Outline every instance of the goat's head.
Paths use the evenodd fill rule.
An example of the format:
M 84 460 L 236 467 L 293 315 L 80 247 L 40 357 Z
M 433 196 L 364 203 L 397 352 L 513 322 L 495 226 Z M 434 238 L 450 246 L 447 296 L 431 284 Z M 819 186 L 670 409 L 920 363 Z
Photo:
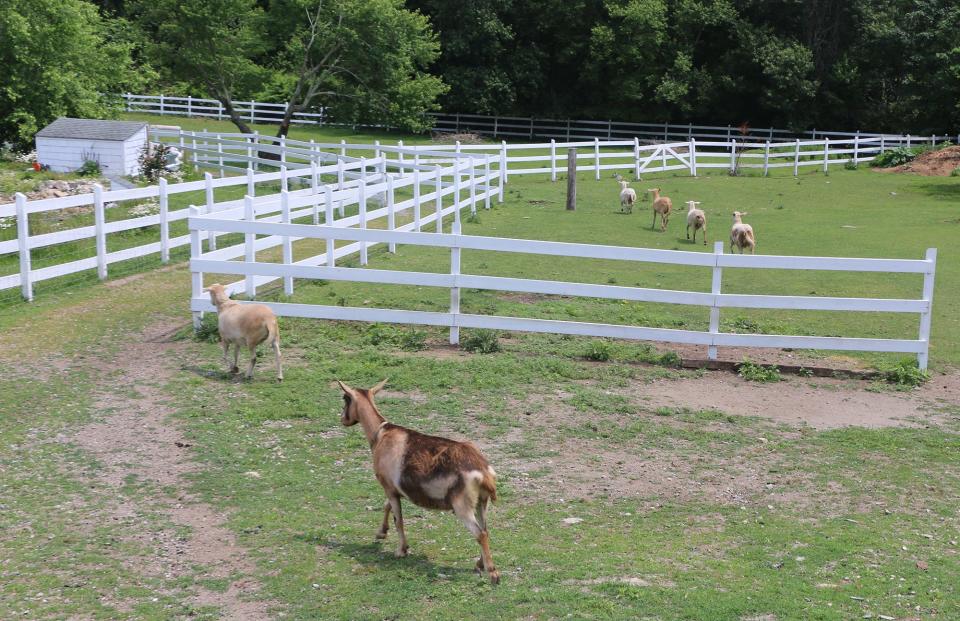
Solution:
M 646 190 L 648 192 L 658 194 L 661 190 L 661 188 L 657 187 L 655 188 L 650 188 Z
M 341 415 L 340 421 L 343 426 L 352 426 L 359 422 L 362 410 L 367 409 L 372 409 L 376 412 L 376 407 L 374 403 L 373 398 L 386 384 L 388 380 L 384 379 L 375 386 L 369 389 L 356 389 L 349 386 L 337 379 L 337 382 L 343 392 L 344 406 Z
M 207 286 L 204 290 L 210 294 L 211 301 L 215 305 L 221 304 L 229 299 L 224 286 L 218 283 Z
M 702 203 L 699 201 L 687 201 L 688 209 L 688 211 L 691 211 L 697 208 L 697 204 L 698 205 Z
M 742 219 L 741 221 L 742 216 L 744 216 L 748 215 L 748 212 L 742 212 L 737 211 L 733 212 L 733 219 L 734 223 L 742 223 Z

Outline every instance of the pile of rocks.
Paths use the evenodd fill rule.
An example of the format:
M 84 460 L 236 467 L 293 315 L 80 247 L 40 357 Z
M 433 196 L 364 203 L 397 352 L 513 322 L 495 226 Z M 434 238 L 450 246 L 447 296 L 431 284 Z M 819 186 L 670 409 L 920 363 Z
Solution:
M 97 179 L 78 179 L 76 180 L 44 180 L 38 184 L 36 190 L 24 193 L 28 200 L 39 200 L 91 193 L 94 191 L 94 185 L 99 183 L 109 190 L 109 181 Z M 0 194 L 0 204 L 11 203 L 15 201 L 15 195 Z

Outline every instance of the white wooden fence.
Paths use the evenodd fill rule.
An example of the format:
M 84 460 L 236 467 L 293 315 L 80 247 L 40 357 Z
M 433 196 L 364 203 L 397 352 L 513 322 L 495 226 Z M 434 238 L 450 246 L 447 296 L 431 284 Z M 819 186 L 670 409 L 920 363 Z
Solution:
M 450 328 L 450 343 L 458 343 L 460 327 L 566 334 L 706 345 L 709 357 L 715 360 L 718 347 L 726 346 L 895 352 L 916 354 L 921 368 L 927 367 L 936 249 L 930 249 L 923 260 L 725 255 L 723 242 L 716 242 L 713 255 L 707 253 L 461 235 L 457 208 L 452 234 L 416 232 L 420 227 L 384 231 L 361 228 L 291 224 L 285 215 L 281 222 L 256 220 L 249 208 L 245 219 L 225 218 L 222 214 L 202 215 L 197 209 L 188 221 L 192 237 L 191 269 L 194 275 L 191 308 L 195 314 L 215 310 L 202 290 L 203 272 L 245 276 L 245 280 L 232 284 L 232 290 L 252 292 L 251 279 L 284 279 L 285 293 L 293 293 L 293 279 L 317 279 L 448 288 L 450 292 L 449 312 L 434 312 L 284 303 L 268 303 L 279 316 L 444 326 Z M 711 292 L 683 291 L 461 274 L 461 251 L 475 250 L 697 266 L 711 269 L 713 276 Z M 469 314 L 460 311 L 460 292 L 463 288 L 602 298 L 700 306 L 710 308 L 709 332 L 622 325 Z M 740 268 L 908 273 L 923 274 L 923 298 L 917 299 L 855 298 L 726 294 L 721 289 L 723 270 Z M 749 308 L 911 313 L 921 316 L 917 340 L 720 333 L 721 308 Z M 378 243 L 450 248 L 449 273 L 436 273 L 336 267 L 332 240 L 351 240 L 350 249 Z M 287 244 L 296 239 L 326 239 L 327 254 L 293 264 L 287 251 L 281 263 L 256 261 L 252 240 L 255 235 L 266 235 L 271 244 Z M 201 237 L 212 232 L 242 233 L 248 237 L 244 247 L 202 253 Z M 244 261 L 229 260 L 243 255 Z
M 790 141 L 796 139 L 875 137 L 883 136 L 891 146 L 918 146 L 928 141 L 933 144 L 943 140 L 960 142 L 960 135 L 912 136 L 908 134 L 811 130 L 799 133 L 788 130 L 769 128 L 751 128 L 747 137 L 741 137 L 738 127 L 686 124 L 621 122 L 617 121 L 537 119 L 530 117 L 494 116 L 458 113 L 427 113 L 432 119 L 432 131 L 457 133 L 468 132 L 494 137 L 521 138 L 532 141 L 536 138 L 558 139 L 567 142 L 597 138 L 605 141 L 638 138 L 645 141 L 733 140 L 738 139 L 756 142 L 767 140 L 773 142 Z M 218 100 L 164 95 L 136 95 L 127 93 L 123 95 L 126 110 L 165 115 L 214 118 L 221 120 L 228 118 L 222 105 Z M 250 101 L 234 101 L 234 107 L 238 114 L 247 122 L 280 123 L 287 104 Z M 331 119 L 328 109 L 320 107 L 316 112 L 300 112 L 293 115 L 292 122 L 299 124 L 339 125 Z

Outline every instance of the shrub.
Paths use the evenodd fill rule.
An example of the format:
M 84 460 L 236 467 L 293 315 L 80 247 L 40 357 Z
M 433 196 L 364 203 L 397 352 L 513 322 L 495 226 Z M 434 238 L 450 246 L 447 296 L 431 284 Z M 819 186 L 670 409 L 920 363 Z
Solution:
M 797 372 L 798 375 L 804 377 L 812 377 L 814 374 L 812 370 L 804 367 L 800 367 Z
M 160 143 L 152 145 L 148 142 L 144 146 L 139 156 L 138 160 L 140 172 L 140 176 L 148 182 L 156 182 L 167 173 L 166 167 L 170 149 L 166 144 Z
M 610 343 L 603 341 L 594 341 L 589 344 L 585 357 L 590 360 L 604 362 L 611 360 L 612 355 Z
M 844 165 L 845 170 L 857 170 L 858 168 L 858 164 L 851 160 L 847 161 Z
M 408 351 L 419 351 L 426 348 L 427 332 L 420 330 L 412 329 L 402 333 L 399 339 L 399 344 L 402 349 Z
M 920 370 L 915 359 L 906 358 L 900 361 L 892 367 L 881 369 L 881 375 L 886 382 L 900 387 L 915 387 L 924 383 L 930 379 L 928 371 Z
M 911 161 L 916 157 L 917 153 L 914 149 L 903 147 L 899 147 L 886 151 L 878 155 L 871 161 L 870 166 L 875 167 L 890 167 L 903 165 Z
M 657 365 L 674 368 L 679 368 L 682 364 L 682 359 L 680 355 L 673 351 L 669 351 L 660 355 L 656 362 Z
M 199 329 L 195 330 L 193 334 L 193 339 L 200 342 L 215 343 L 219 342 L 218 317 L 217 313 L 205 313 L 201 321 Z
M 465 350 L 472 353 L 493 353 L 501 351 L 501 347 L 499 341 L 499 334 L 496 330 L 482 329 L 477 329 L 469 332 L 461 341 L 461 347 Z
M 951 177 L 960 177 L 960 167 L 956 167 L 958 168 L 953 169 L 950 174 Z
M 472 213 L 464 219 L 464 222 L 472 224 L 481 224 L 481 219 L 477 213 Z
M 82 176 L 99 176 L 101 173 L 101 168 L 99 162 L 94 159 L 85 159 L 81 167 L 77 169 L 76 173 Z
M 772 365 L 767 367 L 757 364 L 745 359 L 738 367 L 738 375 L 748 381 L 752 381 L 764 383 L 773 382 L 777 382 L 782 380 L 778 367 Z

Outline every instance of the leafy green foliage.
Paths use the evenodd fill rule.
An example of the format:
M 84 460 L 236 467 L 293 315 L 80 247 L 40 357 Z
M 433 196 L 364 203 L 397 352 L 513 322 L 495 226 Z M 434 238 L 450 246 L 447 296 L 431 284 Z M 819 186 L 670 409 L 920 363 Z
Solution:
M 499 340 L 499 332 L 494 330 L 482 329 L 476 329 L 468 332 L 461 340 L 460 346 L 465 350 L 472 353 L 479 353 L 484 354 L 493 353 L 501 351 L 501 346 Z
M 595 361 L 609 361 L 612 355 L 610 343 L 606 341 L 592 341 L 588 346 L 585 356 L 587 359 Z
M 870 167 L 891 167 L 903 165 L 913 160 L 917 154 L 915 150 L 905 147 L 899 147 L 882 152 L 877 155 L 870 163 Z
M 921 385 L 929 380 L 930 376 L 928 372 L 919 369 L 916 359 L 905 358 L 893 365 L 881 369 L 882 376 L 887 383 L 895 385 L 899 387 L 910 388 Z
M 170 147 L 164 143 L 152 144 L 147 141 L 144 145 L 138 157 L 138 161 L 140 176 L 145 180 L 151 183 L 157 182 L 166 172 L 166 167 L 168 158 L 170 151 Z
M 776 365 L 765 366 L 754 363 L 748 360 L 744 360 L 738 367 L 738 375 L 746 380 L 763 383 L 776 382 L 783 380 Z
M 193 339 L 200 342 L 216 343 L 220 340 L 218 324 L 218 315 L 215 313 L 205 313 L 201 320 L 199 328 L 193 330 Z

